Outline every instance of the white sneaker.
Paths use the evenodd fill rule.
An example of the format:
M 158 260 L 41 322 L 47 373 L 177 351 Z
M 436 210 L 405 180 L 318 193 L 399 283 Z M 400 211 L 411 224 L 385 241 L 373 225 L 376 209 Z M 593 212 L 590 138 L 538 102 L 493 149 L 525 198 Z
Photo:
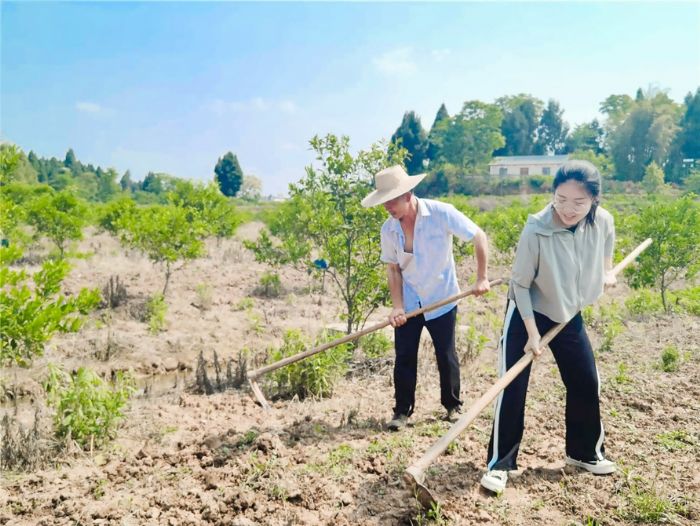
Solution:
M 617 468 L 616 463 L 607 459 L 592 461 L 580 461 L 567 456 L 565 461 L 567 465 L 577 466 L 586 470 L 596 475 L 607 475 L 615 472 Z
M 480 482 L 481 486 L 499 495 L 504 491 L 508 478 L 508 472 L 504 470 L 488 470 L 482 477 Z

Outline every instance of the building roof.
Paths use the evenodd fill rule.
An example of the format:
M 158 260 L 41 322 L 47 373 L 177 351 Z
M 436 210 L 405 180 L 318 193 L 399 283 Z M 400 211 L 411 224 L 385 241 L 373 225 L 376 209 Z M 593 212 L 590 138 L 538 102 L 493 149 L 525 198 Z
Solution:
M 569 155 L 535 155 L 531 156 L 509 156 L 495 157 L 489 164 L 488 166 L 499 165 L 548 164 L 562 164 L 569 159 Z

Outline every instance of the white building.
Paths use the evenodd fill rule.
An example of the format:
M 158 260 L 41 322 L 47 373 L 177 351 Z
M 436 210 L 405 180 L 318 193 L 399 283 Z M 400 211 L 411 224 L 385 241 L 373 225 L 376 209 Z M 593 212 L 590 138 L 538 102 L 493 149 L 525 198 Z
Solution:
M 500 176 L 518 176 L 541 175 L 554 175 L 559 167 L 569 159 L 568 155 L 537 155 L 533 156 L 515 156 L 495 157 L 489 164 L 489 174 Z

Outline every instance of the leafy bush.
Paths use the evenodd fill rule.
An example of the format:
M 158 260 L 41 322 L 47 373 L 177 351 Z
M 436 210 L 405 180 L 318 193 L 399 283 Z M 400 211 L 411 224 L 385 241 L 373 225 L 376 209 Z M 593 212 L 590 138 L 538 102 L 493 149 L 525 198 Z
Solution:
M 300 361 L 273 371 L 270 376 L 275 385 L 277 393 L 284 396 L 298 396 L 303 399 L 309 396 L 322 398 L 331 395 L 336 381 L 346 372 L 349 355 L 349 344 L 344 344 L 332 348 Z M 284 333 L 283 344 L 280 348 L 272 350 L 270 357 L 270 364 L 312 348 L 309 342 L 299 330 L 289 330 Z M 333 339 L 322 333 L 316 344 L 319 345 Z
M 165 326 L 165 316 L 167 312 L 167 304 L 163 295 L 161 294 L 155 294 L 148 300 L 146 307 L 146 318 L 149 326 L 149 330 L 153 333 L 157 333 L 163 330 Z
M 629 313 L 635 315 L 642 316 L 660 313 L 664 310 L 663 304 L 660 297 L 650 289 L 639 289 L 625 300 L 625 305 Z
M 97 213 L 97 223 L 100 228 L 116 236 L 121 225 L 126 224 L 126 219 L 136 213 L 137 209 L 135 201 L 128 197 L 122 197 L 101 206 Z
M 88 369 L 81 367 L 72 376 L 56 366 L 50 365 L 49 374 L 44 386 L 48 396 L 49 404 L 55 408 L 54 426 L 57 437 L 72 439 L 85 448 L 101 444 L 113 437 L 118 423 L 124 417 L 123 410 L 134 390 L 133 379 L 119 371 L 113 383 L 108 383 Z
M 13 363 L 24 366 L 28 365 L 32 358 L 43 354 L 44 344 L 57 332 L 77 332 L 83 323 L 83 316 L 96 307 L 100 301 L 100 294 L 98 290 L 82 289 L 77 296 L 67 297 L 61 293 L 61 284 L 71 268 L 65 260 L 45 261 L 40 270 L 31 276 L 32 285 L 28 284 L 30 277 L 25 271 L 14 270 L 9 267 L 10 263 L 21 256 L 19 249 L 4 247 L 0 250 L 0 363 Z
M 172 273 L 176 269 L 172 266 L 179 261 L 186 261 L 195 259 L 203 255 L 205 251 L 203 240 L 206 230 L 202 221 L 192 221 L 186 210 L 173 206 L 155 205 L 141 209 L 138 213 L 122 215 L 116 223 L 120 236 L 120 242 L 144 253 L 154 265 L 165 265 L 165 281 L 162 293 L 165 296 Z
M 640 256 L 636 268 L 628 269 L 627 275 L 631 275 L 630 284 L 635 288 L 654 285 L 659 288 L 665 311 L 670 313 L 671 307 L 667 293 L 671 284 L 681 278 L 691 280 L 700 269 L 700 204 L 694 201 L 694 195 L 687 195 L 672 201 L 657 201 L 643 209 L 631 222 L 632 231 L 638 242 L 646 238 L 653 238 L 653 243 Z
M 676 300 L 676 304 L 684 311 L 696 316 L 700 316 L 700 287 L 693 287 L 675 292 Z
M 256 295 L 268 298 L 272 298 L 279 297 L 282 293 L 282 285 L 279 276 L 276 272 L 266 271 L 262 276 L 259 283 L 254 292 Z
M 27 222 L 35 228 L 35 238 L 44 236 L 51 240 L 58 248 L 60 258 L 63 258 L 68 242 L 82 239 L 82 230 L 85 225 L 88 211 L 86 205 L 67 190 L 40 196 L 29 203 L 27 211 Z
M 367 358 L 374 359 L 384 357 L 393 347 L 392 340 L 386 336 L 383 332 L 379 331 L 361 337 L 359 341 L 359 345 Z
M 679 352 L 676 346 L 670 345 L 665 348 L 662 352 L 661 357 L 661 369 L 665 372 L 673 372 L 677 370 L 679 366 L 680 358 Z

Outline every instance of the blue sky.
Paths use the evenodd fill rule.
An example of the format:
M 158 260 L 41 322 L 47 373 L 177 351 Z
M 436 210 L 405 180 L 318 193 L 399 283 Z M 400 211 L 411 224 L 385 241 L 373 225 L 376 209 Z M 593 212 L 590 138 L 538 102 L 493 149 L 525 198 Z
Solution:
M 637 88 L 657 84 L 678 101 L 700 86 L 700 2 L 618 3 L 352 3 L 18 2 L 2 1 L 0 136 L 40 155 L 62 157 L 71 146 L 80 160 L 124 171 L 129 168 L 137 180 L 152 170 L 200 180 L 211 180 L 216 159 L 228 151 L 236 153 L 245 173 L 261 178 L 265 193 L 285 193 L 288 183 L 299 179 L 313 158 L 308 148 L 309 137 L 331 133 L 350 135 L 353 148 L 365 148 L 377 140 L 390 137 L 407 109 L 416 111 L 428 129 L 442 101 L 452 115 L 466 100 L 492 101 L 499 96 L 524 92 L 559 100 L 571 125 L 598 117 L 599 102 L 612 93 L 634 94 Z

